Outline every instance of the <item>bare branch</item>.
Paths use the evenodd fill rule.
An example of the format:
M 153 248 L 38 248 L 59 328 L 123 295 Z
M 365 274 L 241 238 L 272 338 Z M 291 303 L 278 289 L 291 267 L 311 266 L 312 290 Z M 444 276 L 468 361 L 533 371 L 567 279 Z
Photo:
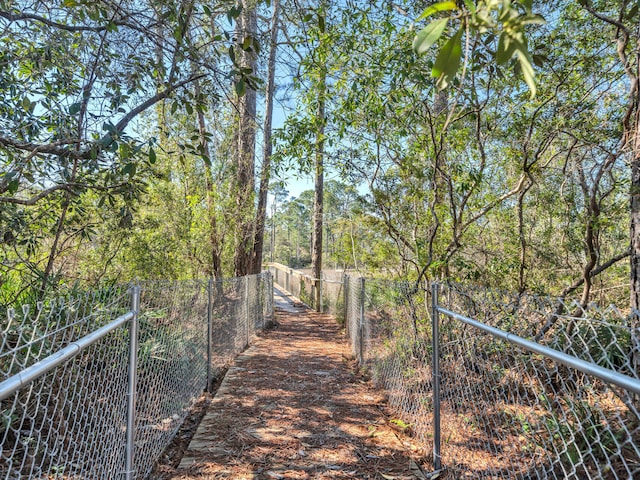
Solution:
M 79 150 L 73 150 L 61 147 L 61 145 L 78 145 L 82 143 L 90 143 L 85 140 L 69 139 L 47 144 L 40 144 L 32 142 L 24 142 L 5 136 L 0 135 L 0 145 L 30 152 L 28 159 L 38 154 L 46 154 L 59 156 L 64 158 L 77 159 L 88 159 L 92 157 L 92 153 L 90 148 L 86 148 Z M 182 81 L 168 87 L 164 90 L 151 97 L 131 110 L 116 124 L 115 129 L 118 132 L 122 132 L 135 117 L 158 102 L 166 98 L 176 90 L 196 80 L 203 78 L 206 74 L 198 74 L 190 77 Z M 107 137 L 105 136 L 97 144 L 104 143 Z
M 176 84 L 168 86 L 166 89 L 158 93 L 133 109 L 122 118 L 116 125 L 116 131 L 120 132 L 124 130 L 130 122 L 134 118 L 139 114 L 146 110 L 158 102 L 166 98 L 176 90 L 188 84 L 206 76 L 205 74 L 196 74 Z
M 560 296 L 557 308 L 534 338 L 535 341 L 540 341 L 544 336 L 553 326 L 557 321 L 559 317 L 563 312 L 565 307 L 564 299 L 571 294 L 584 284 L 586 278 L 582 277 L 565 289 Z M 603 264 L 589 272 L 589 277 L 592 278 L 596 276 L 618 262 L 629 256 L 632 250 L 628 249 L 613 257 Z
M 112 25 L 121 26 L 125 26 L 136 30 L 140 30 L 140 28 L 121 20 L 112 20 L 109 25 L 96 26 L 80 25 L 70 25 L 57 22 L 35 14 L 23 13 L 16 14 L 8 11 L 0 10 L 0 18 L 6 18 L 9 22 L 26 21 L 38 22 L 50 27 L 70 32 L 89 32 L 98 33 L 106 31 Z
M 87 190 L 108 191 L 118 189 L 130 184 L 127 182 L 106 186 L 93 185 L 80 183 L 70 183 L 55 185 L 39 192 L 39 193 L 30 198 L 4 197 L 0 196 L 0 204 L 5 203 L 27 206 L 31 206 L 43 199 L 58 191 L 65 191 L 71 194 L 77 193 L 77 190 Z
M 39 144 L 31 142 L 23 142 L 4 136 L 0 135 L 0 145 L 7 147 L 12 147 L 21 150 L 30 152 L 28 159 L 29 159 L 38 154 L 48 154 L 60 156 L 66 158 L 75 158 L 79 152 L 66 149 L 60 146 L 65 145 L 76 145 L 82 141 L 75 139 L 60 140 L 62 141 L 45 144 Z

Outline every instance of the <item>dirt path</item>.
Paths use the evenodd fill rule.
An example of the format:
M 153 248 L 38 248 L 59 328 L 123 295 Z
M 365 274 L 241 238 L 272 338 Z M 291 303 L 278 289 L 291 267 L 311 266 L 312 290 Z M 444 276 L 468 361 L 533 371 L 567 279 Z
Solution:
M 299 305 L 294 308 L 280 300 L 277 311 L 277 327 L 261 335 L 228 372 L 172 480 L 220 479 L 422 479 L 420 453 L 408 437 L 394 427 L 386 413 L 382 395 L 355 372 L 355 365 L 348 358 L 348 348 L 334 318 L 312 312 Z

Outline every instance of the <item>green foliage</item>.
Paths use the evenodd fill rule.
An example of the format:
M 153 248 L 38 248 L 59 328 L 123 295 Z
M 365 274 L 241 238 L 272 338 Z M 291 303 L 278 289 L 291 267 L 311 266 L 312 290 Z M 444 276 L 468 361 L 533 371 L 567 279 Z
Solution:
M 430 48 L 440 37 L 446 28 L 450 18 L 441 18 L 430 23 L 415 36 L 413 43 L 413 47 L 417 54 L 421 55 L 427 52 Z
M 437 84 L 440 89 L 444 89 L 453 79 L 459 67 L 462 54 L 462 49 L 461 42 L 463 31 L 461 27 L 443 46 L 436 58 L 432 72 L 432 76 L 437 79 Z
M 624 251 L 628 243 L 627 187 L 630 180 L 621 143 L 627 88 L 614 43 L 603 43 L 600 33 L 614 39 L 615 27 L 604 25 L 580 4 L 540 4 L 540 13 L 552 20 L 546 25 L 528 1 L 483 0 L 476 2 L 358 2 L 298 10 L 285 22 L 289 41 L 281 58 L 296 59 L 278 71 L 292 71 L 291 84 L 278 89 L 293 106 L 276 138 L 273 174 L 285 177 L 289 171 L 310 172 L 319 127 L 323 126 L 327 174 L 325 219 L 325 265 L 414 279 L 419 276 L 473 281 L 509 289 L 561 293 L 579 279 L 593 254 L 598 266 Z M 41 285 L 64 286 L 138 277 L 211 275 L 214 257 L 220 260 L 222 273 L 232 272 L 233 243 L 244 218 L 234 214 L 233 182 L 237 174 L 237 129 L 233 108 L 226 100 L 260 85 L 259 74 L 238 66 L 243 53 L 254 52 L 263 60 L 262 33 L 234 39 L 233 22 L 243 14 L 239 4 L 195 2 L 190 13 L 182 3 L 160 2 L 122 3 L 123 18 L 109 2 L 63 2 L 46 10 L 20 2 L 12 4 L 14 19 L 1 18 L 5 33 L 0 39 L 0 114 L 4 123 L 0 144 L 0 291 L 5 303 L 38 296 Z M 273 190 L 277 199 L 268 215 L 264 257 L 301 267 L 309 262 L 312 191 L 293 199 Z M 624 299 L 625 291 L 605 288 L 626 283 L 628 268 L 620 261 L 594 278 L 590 299 Z M 639 9 L 592 1 L 589 7 L 625 22 L 636 22 Z M 325 124 L 317 122 L 318 88 L 325 78 Z M 61 23 L 61 27 L 32 19 L 33 13 Z M 586 231 L 594 234 L 591 251 L 587 246 Z
M 427 7 L 417 20 L 422 20 L 440 12 L 451 12 L 449 16 L 432 21 L 417 33 L 412 46 L 417 54 L 424 54 L 439 40 L 449 23 L 459 23 L 457 30 L 442 46 L 436 58 L 431 75 L 436 78 L 439 89 L 444 89 L 452 83 L 459 69 L 463 48 L 463 34 L 466 33 L 466 51 L 472 41 L 472 36 L 483 35 L 490 39 L 491 36 L 500 35 L 494 55 L 497 65 L 503 65 L 517 55 L 521 73 L 531 92 L 531 98 L 535 97 L 536 91 L 535 75 L 525 33 L 525 26 L 536 24 L 541 25 L 546 22 L 541 15 L 532 13 L 532 1 L 490 0 L 481 0 L 476 3 L 472 1 L 464 1 L 465 8 L 460 7 L 454 2 L 441 2 Z
M 155 167 L 165 147 L 163 133 L 179 125 L 178 116 L 183 115 L 179 144 L 171 155 L 183 162 L 210 161 L 199 135 L 193 138 L 195 113 L 203 113 L 222 95 L 218 86 L 225 70 L 238 78 L 237 84 L 256 82 L 249 70 L 237 71 L 220 57 L 219 47 L 232 44 L 232 36 L 223 28 L 215 28 L 217 15 L 229 9 L 229 20 L 237 18 L 239 10 L 227 2 L 211 5 L 164 2 L 121 3 L 68 1 L 47 6 L 13 1 L 0 20 L 4 33 L 0 37 L 0 114 L 3 124 L 0 146 L 0 246 L 4 260 L 0 268 L 0 287 L 7 304 L 23 295 L 77 281 L 101 281 L 112 275 L 163 275 L 165 268 L 174 276 L 183 276 L 189 268 L 172 268 L 155 258 L 173 251 L 172 245 L 185 244 L 185 227 L 173 229 L 180 239 L 163 233 L 161 223 L 147 222 L 148 192 L 156 192 L 156 174 L 167 166 Z M 158 268 L 150 266 L 149 273 L 122 260 L 121 253 L 138 239 L 137 256 L 153 255 Z M 245 38 L 241 49 L 259 51 L 257 39 Z M 138 235 L 142 223 L 157 229 L 154 235 Z M 184 255 L 177 253 L 169 262 L 185 266 Z M 151 121 L 150 109 L 160 107 L 160 115 Z M 176 121 L 165 122 L 170 114 Z M 171 194 L 180 197 L 178 189 Z

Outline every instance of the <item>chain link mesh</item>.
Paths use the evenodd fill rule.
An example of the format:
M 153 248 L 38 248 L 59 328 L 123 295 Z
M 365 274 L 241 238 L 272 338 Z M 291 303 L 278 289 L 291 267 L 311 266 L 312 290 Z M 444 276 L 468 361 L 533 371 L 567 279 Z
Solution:
M 637 395 L 523 349 L 457 320 L 440 315 L 441 417 L 441 456 L 444 466 L 457 478 L 492 479 L 640 479 L 640 400 Z M 361 365 L 369 370 L 375 382 L 385 390 L 390 404 L 400 415 L 399 421 L 429 448 L 433 441 L 434 415 L 430 286 L 368 279 L 348 278 L 346 285 L 346 323 L 349 340 Z M 639 330 L 629 322 L 631 317 L 615 307 L 582 306 L 576 302 L 454 285 L 442 285 L 438 303 L 444 308 L 583 360 L 638 379 L 636 361 Z
M 125 437 L 128 337 L 127 328 L 120 328 L 110 333 L 99 343 L 85 350 L 71 361 L 56 368 L 2 401 L 2 428 L 0 432 L 0 478 L 7 479 L 64 477 L 71 478 L 113 478 L 124 469 L 124 456 L 113 455 L 112 445 L 124 445 Z M 130 296 L 126 287 L 117 287 L 79 295 L 42 302 L 35 306 L 24 305 L 20 312 L 10 311 L 0 327 L 0 380 L 5 380 L 109 322 L 130 309 Z
M 273 302 L 271 276 L 265 273 L 261 275 L 220 281 L 148 282 L 141 284 L 138 343 L 134 462 L 135 478 L 145 479 L 207 384 L 208 330 L 211 336 L 211 372 L 215 377 L 246 347 L 257 330 L 265 327 L 273 318 Z M 0 479 L 9 480 L 44 478 L 113 480 L 122 477 L 125 465 L 129 347 L 129 323 L 124 323 L 81 352 L 20 389 L 2 401 L 2 427 L 0 431 Z M 0 381 L 6 380 L 131 310 L 130 287 L 123 286 L 41 303 L 33 307 L 24 306 L 20 313 L 11 310 L 6 318 L 0 318 Z
M 360 310 L 364 306 L 362 337 L 352 342 L 356 356 L 364 367 L 368 369 L 374 382 L 385 390 L 389 405 L 401 414 L 400 425 L 412 432 L 415 437 L 426 445 L 432 441 L 433 427 L 433 411 L 431 353 L 431 328 L 428 315 L 429 300 L 421 288 L 418 292 L 410 283 L 373 279 L 350 278 L 349 295 L 355 290 L 353 297 L 359 297 L 361 304 L 357 306 L 350 302 L 350 323 L 355 325 L 355 317 L 361 315 Z
M 134 455 L 138 473 L 144 477 L 152 468 L 155 461 L 169 443 L 188 414 L 189 409 L 205 388 L 207 380 L 207 282 L 149 282 L 141 285 L 136 413 L 136 443 Z
M 323 312 L 327 313 L 332 315 L 341 321 L 344 317 L 344 300 L 345 274 L 341 271 L 334 271 L 329 271 L 323 272 L 322 291 Z
M 637 395 L 523 349 L 443 316 L 441 323 L 442 411 L 443 461 L 449 460 L 450 468 L 460 471 L 484 471 L 486 478 L 627 479 L 640 477 L 640 403 Z M 446 308 L 521 337 L 536 338 L 542 344 L 594 364 L 637 378 L 639 373 L 633 368 L 633 338 L 638 332 L 629 327 L 629 318 L 614 307 L 600 308 L 552 299 L 465 288 L 455 285 L 443 286 L 440 301 Z

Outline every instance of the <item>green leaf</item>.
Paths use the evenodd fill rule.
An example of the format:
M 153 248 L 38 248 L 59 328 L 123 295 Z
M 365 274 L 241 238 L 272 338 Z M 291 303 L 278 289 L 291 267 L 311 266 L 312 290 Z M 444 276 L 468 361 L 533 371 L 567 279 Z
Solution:
M 150 165 L 151 164 L 155 164 L 157 158 L 155 150 L 151 147 L 150 146 L 148 156 Z
M 445 44 L 437 55 L 431 75 L 437 79 L 438 88 L 442 89 L 446 88 L 455 76 L 460 64 L 462 51 L 461 42 L 463 31 L 461 27 Z
M 542 25 L 546 24 L 546 20 L 542 15 L 536 14 L 526 14 L 520 18 L 520 22 L 522 25 L 529 24 L 535 24 Z
M 242 11 L 242 4 L 239 4 L 237 7 L 233 7 L 227 11 L 227 18 L 230 24 L 232 24 L 234 19 L 237 19 L 240 15 Z
M 440 2 L 430 6 L 426 8 L 423 12 L 417 19 L 417 21 L 421 20 L 439 12 L 446 11 L 457 10 L 457 6 L 455 1 L 446 1 L 444 2 Z
M 123 160 L 128 159 L 130 156 L 131 150 L 128 144 L 126 143 L 121 143 L 119 146 L 120 154 L 120 158 Z
M 76 114 L 80 111 L 81 107 L 82 104 L 79 102 L 75 102 L 77 103 L 73 103 L 69 108 L 69 113 L 70 115 L 74 115 Z
M 127 175 L 127 174 L 131 177 L 135 176 L 136 169 L 136 165 L 132 163 L 128 163 L 123 167 L 122 172 L 123 174 Z
M 231 47 L 230 45 L 229 50 L 229 56 L 232 62 L 235 63 L 236 61 L 235 51 L 232 45 Z
M 450 18 L 443 18 L 431 22 L 416 35 L 413 42 L 413 50 L 419 55 L 424 54 L 440 37 L 446 28 Z
M 113 140 L 111 134 L 107 134 L 98 142 L 105 148 L 109 147 L 112 144 Z
M 239 97 L 244 95 L 246 91 L 246 87 L 244 79 L 240 79 L 239 81 L 235 83 L 235 90 L 237 94 Z
M 191 104 L 192 103 L 187 102 L 186 101 L 184 105 L 186 110 L 189 115 L 193 114 L 193 108 Z
M 496 54 L 496 60 L 499 65 L 501 65 L 509 61 L 513 56 L 516 50 L 516 42 L 507 31 L 503 31 L 499 37 L 498 46 Z
M 499 39 L 498 48 L 496 55 L 497 64 L 503 64 L 510 60 L 516 52 L 524 52 L 528 56 L 528 52 L 526 38 L 524 34 L 524 29 L 522 27 L 516 31 L 503 31 Z
M 173 37 L 177 42 L 181 42 L 183 34 L 183 30 L 182 25 L 178 25 L 176 29 L 173 32 Z
M 524 79 L 528 86 L 530 91 L 530 97 L 532 100 L 535 96 L 536 92 L 535 73 L 533 68 L 527 51 L 522 51 L 518 50 L 518 57 L 523 75 Z
M 464 0 L 464 2 L 471 15 L 474 16 L 476 12 L 476 6 L 474 1 L 470 0 Z
M 15 194 L 17 191 L 19 187 L 19 180 L 15 179 L 11 181 L 8 186 L 8 192 L 11 194 Z
M 511 1 L 509 0 L 502 0 L 502 7 L 499 16 L 499 21 L 504 22 L 510 18 L 514 16 L 517 16 L 518 14 L 517 10 L 511 8 Z
M 534 54 L 532 57 L 533 63 L 538 67 L 542 67 L 547 61 L 548 63 L 548 59 L 546 56 L 539 54 Z

